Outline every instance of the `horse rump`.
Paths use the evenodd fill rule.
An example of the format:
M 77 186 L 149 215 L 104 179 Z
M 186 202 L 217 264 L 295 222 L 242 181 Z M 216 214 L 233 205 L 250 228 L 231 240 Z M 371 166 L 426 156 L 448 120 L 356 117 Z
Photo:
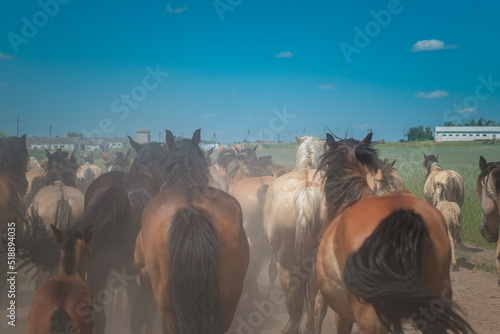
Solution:
M 220 333 L 220 310 L 219 301 L 220 297 L 217 271 L 219 254 L 221 250 L 221 245 L 214 225 L 211 218 L 203 211 L 193 207 L 186 207 L 179 210 L 172 221 L 169 231 L 169 250 L 171 257 L 170 269 L 171 293 L 174 307 L 177 318 L 177 333 L 199 333 L 216 334 Z
M 462 316 L 454 310 L 458 306 L 451 301 L 444 300 L 432 292 L 422 281 L 423 251 L 424 239 L 429 237 L 427 228 L 422 217 L 411 210 L 399 210 L 393 212 L 383 220 L 379 224 L 358 250 L 352 253 L 347 259 L 343 273 L 343 279 L 347 289 L 361 301 L 371 305 L 383 324 L 393 333 L 402 333 L 401 319 L 408 319 L 420 330 L 425 333 L 434 333 L 445 334 L 449 328 L 453 333 L 474 333 L 474 331 Z

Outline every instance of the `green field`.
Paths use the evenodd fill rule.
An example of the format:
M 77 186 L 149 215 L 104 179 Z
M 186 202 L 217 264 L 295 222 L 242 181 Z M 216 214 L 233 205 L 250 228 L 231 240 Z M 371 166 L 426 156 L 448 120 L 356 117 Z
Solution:
M 465 199 L 463 207 L 462 235 L 464 241 L 484 248 L 493 249 L 495 245 L 486 243 L 479 232 L 479 225 L 481 213 L 475 188 L 479 170 L 479 156 L 483 156 L 488 161 L 500 161 L 500 145 L 484 145 L 480 142 L 450 142 L 446 143 L 424 142 L 414 142 L 410 143 L 393 143 L 379 144 L 375 146 L 378 150 L 381 158 L 397 159 L 395 166 L 405 182 L 405 189 L 412 192 L 418 197 L 423 199 L 423 189 L 425 177 L 425 171 L 422 166 L 423 154 L 439 154 L 439 160 L 443 168 L 457 171 L 463 177 L 465 192 Z M 258 156 L 272 155 L 274 163 L 293 168 L 295 163 L 296 144 L 259 144 L 257 151 Z M 30 156 L 35 156 L 41 162 L 45 157 L 44 150 L 29 150 Z M 104 170 L 104 164 L 98 153 L 94 151 L 94 162 Z M 132 149 L 131 159 L 135 158 L 135 153 Z M 216 151 L 211 158 L 216 159 Z M 256 145 L 248 144 L 248 148 Z
M 375 145 L 381 158 L 396 159 L 395 167 L 404 180 L 405 188 L 413 193 L 418 197 L 423 199 L 423 190 L 426 174 L 422 165 L 424 154 L 439 154 L 439 162 L 444 169 L 451 169 L 456 171 L 463 177 L 465 197 L 463 208 L 462 234 L 464 241 L 485 248 L 494 249 L 497 245 L 486 243 L 479 232 L 479 226 L 481 213 L 476 190 L 476 184 L 479 173 L 479 159 L 481 155 L 488 161 L 500 161 L 500 145 L 484 145 L 480 142 L 452 142 L 436 143 L 432 141 L 425 142 L 393 143 L 379 144 Z M 262 148 L 257 150 L 258 156 L 272 155 L 274 164 L 281 164 L 293 168 L 295 161 L 296 146 L 288 144 L 276 145 L 268 145 L 264 144 Z

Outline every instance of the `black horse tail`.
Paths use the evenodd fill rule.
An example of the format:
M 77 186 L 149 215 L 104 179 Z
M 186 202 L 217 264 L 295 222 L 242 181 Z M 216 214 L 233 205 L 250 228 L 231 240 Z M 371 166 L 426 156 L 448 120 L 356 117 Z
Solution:
M 191 207 L 186 207 L 179 210 L 172 221 L 169 231 L 169 250 L 171 257 L 170 269 L 171 291 L 174 307 L 177 317 L 177 334 L 196 334 L 200 333 L 215 334 L 220 334 L 220 310 L 219 301 L 220 297 L 217 271 L 219 254 L 221 247 L 212 219 L 204 211 Z
M 61 306 L 53 312 L 50 319 L 50 325 L 49 334 L 53 334 L 72 333 L 73 329 L 73 323 L 70 316 L 64 308 Z
M 449 329 L 452 333 L 476 333 L 463 317 L 455 311 L 458 306 L 449 299 L 434 294 L 422 281 L 423 249 L 425 239 L 429 238 L 427 227 L 421 216 L 410 210 L 399 210 L 392 213 L 383 220 L 357 251 L 353 252 L 347 259 L 343 274 L 344 282 L 348 290 L 360 300 L 372 305 L 383 324 L 393 333 L 402 333 L 401 319 L 408 319 L 423 333 L 447 334 Z

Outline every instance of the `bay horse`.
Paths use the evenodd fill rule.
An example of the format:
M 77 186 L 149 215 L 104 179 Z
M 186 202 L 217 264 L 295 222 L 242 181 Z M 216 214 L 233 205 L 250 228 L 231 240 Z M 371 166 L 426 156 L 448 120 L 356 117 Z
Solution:
M 107 171 L 119 171 L 128 172 L 130 168 L 131 161 L 130 160 L 130 155 L 131 151 L 129 147 L 125 153 L 121 152 L 107 153 L 109 154 L 103 152 L 99 150 L 99 155 L 104 161 Z
M 479 164 L 480 172 L 477 182 L 476 189 L 479 197 L 481 212 L 481 216 L 480 231 L 483 237 L 487 242 L 492 243 L 498 242 L 497 251 L 496 264 L 500 275 L 500 241 L 499 237 L 500 217 L 500 162 L 487 162 L 484 157 L 480 156 Z M 500 285 L 500 277 L 498 282 Z
M 320 169 L 324 171 L 324 190 L 330 222 L 321 239 L 317 260 L 317 281 L 322 295 L 335 314 L 337 333 L 342 334 L 351 333 L 353 322 L 357 323 L 360 334 L 402 333 L 402 321 L 409 320 L 412 325 L 424 333 L 447 333 L 448 329 L 455 333 L 475 333 L 467 322 L 458 312 L 452 300 L 452 290 L 450 280 L 450 267 L 451 255 L 446 224 L 443 217 L 435 207 L 416 197 L 408 191 L 396 191 L 377 197 L 367 185 L 366 174 L 377 169 L 378 162 L 377 151 L 371 146 L 372 132 L 361 141 L 350 139 L 337 141 L 327 133 L 328 149 L 322 158 Z
M 324 141 L 314 137 L 297 138 L 296 164 L 294 170 L 276 179 L 269 187 L 266 194 L 264 209 L 264 230 L 272 249 L 277 266 L 281 285 L 285 292 L 287 309 L 290 319 L 283 333 L 299 333 L 304 307 L 307 311 L 306 330 L 312 331 L 314 327 L 320 326 L 319 322 L 315 324 L 315 298 L 317 291 L 314 272 L 316 254 L 317 240 L 327 221 L 326 203 L 322 194 L 322 183 L 321 172 L 317 171 L 321 155 L 324 153 Z M 271 266 L 276 264 L 270 262 L 271 287 L 276 276 Z
M 92 334 L 93 319 L 90 315 L 92 308 L 92 292 L 89 285 L 85 280 L 85 272 L 88 254 L 87 246 L 92 236 L 92 227 L 87 228 L 83 233 L 75 232 L 61 232 L 53 224 L 51 228 L 53 237 L 61 247 L 61 253 L 59 267 L 59 274 L 54 278 L 44 283 L 38 290 L 32 302 L 27 322 L 26 334 L 73 333 Z
M 95 225 L 95 234 L 89 246 L 92 253 L 100 255 L 89 259 L 87 270 L 87 279 L 95 295 L 95 311 L 94 334 L 103 334 L 106 326 L 106 318 L 105 306 L 111 302 L 97 294 L 105 288 L 108 277 L 113 270 L 121 273 L 125 271 L 129 274 L 134 261 L 135 242 L 140 229 L 141 215 L 148 202 L 159 192 L 161 180 L 157 174 L 161 171 L 166 158 L 167 146 L 156 142 L 132 145 L 137 150 L 137 154 L 128 173 L 121 171 L 112 171 L 103 174 L 92 183 L 85 194 L 85 204 L 84 215 L 89 218 L 82 221 L 81 229 L 91 225 Z M 130 316 L 133 332 L 141 332 L 138 328 L 144 325 L 152 326 L 155 313 L 144 313 L 145 309 L 140 303 L 136 303 Z M 133 282 L 126 287 L 133 288 Z M 129 301 L 132 290 L 128 290 L 129 294 Z M 147 319 L 149 315 L 152 319 Z
M 424 196 L 426 201 L 432 205 L 437 206 L 439 198 L 441 198 L 440 193 L 444 193 L 442 197 L 448 201 L 456 202 L 461 208 L 464 201 L 464 189 L 462 177 L 456 172 L 452 170 L 444 170 L 439 163 L 438 158 L 439 154 L 435 155 L 430 155 L 428 156 L 424 154 L 423 166 L 426 171 L 426 179 L 424 187 Z
M 135 263 L 140 270 L 141 276 L 151 289 L 160 314 L 163 333 L 202 333 L 215 334 L 225 333 L 230 327 L 243 287 L 243 282 L 249 261 L 249 247 L 243 226 L 241 209 L 237 200 L 225 192 L 209 186 L 209 176 L 208 161 L 199 147 L 200 139 L 200 130 L 196 130 L 191 140 L 182 139 L 175 141 L 172 133 L 167 130 L 166 141 L 169 149 L 164 170 L 162 191 L 152 199 L 144 211 L 135 251 Z

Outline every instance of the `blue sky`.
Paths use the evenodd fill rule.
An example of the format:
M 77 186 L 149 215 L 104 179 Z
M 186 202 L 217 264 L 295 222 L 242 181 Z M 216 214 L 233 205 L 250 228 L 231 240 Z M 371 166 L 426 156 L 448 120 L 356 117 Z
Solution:
M 400 140 L 404 130 L 416 125 L 441 126 L 446 121 L 460 122 L 479 117 L 500 121 L 500 4 L 495 1 L 318 1 L 314 2 L 294 1 L 229 0 L 192 1 L 186 0 L 117 2 L 65 0 L 20 1 L 0 3 L 0 130 L 15 136 L 17 115 L 21 118 L 20 132 L 33 136 L 48 136 L 50 124 L 54 135 L 63 136 L 70 131 L 96 136 L 112 137 L 135 133 L 136 129 L 150 129 L 154 141 L 168 128 L 176 135 L 190 136 L 196 128 L 202 128 L 202 139 L 210 139 L 214 131 L 221 142 L 241 141 L 250 134 L 249 140 L 287 140 L 296 135 L 323 135 L 326 128 L 342 136 L 347 133 L 360 139 L 372 128 L 375 139 Z

